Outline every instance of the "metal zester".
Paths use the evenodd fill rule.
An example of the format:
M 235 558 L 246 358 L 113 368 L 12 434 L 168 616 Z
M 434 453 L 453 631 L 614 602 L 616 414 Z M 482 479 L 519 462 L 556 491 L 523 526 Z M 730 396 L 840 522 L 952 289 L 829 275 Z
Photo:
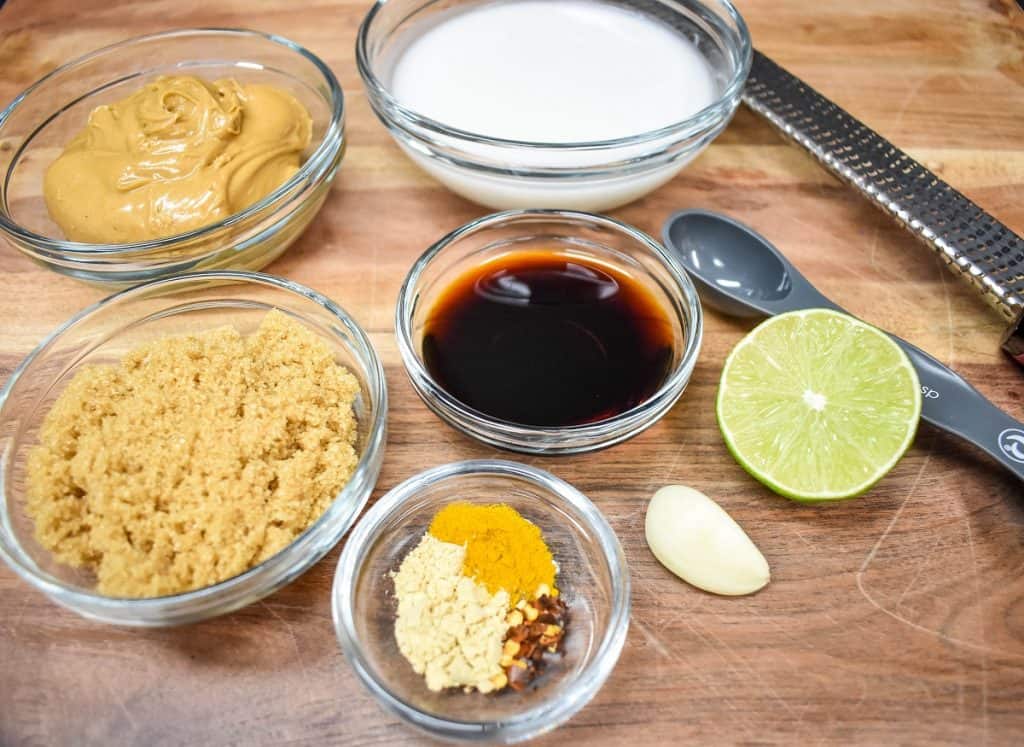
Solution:
M 1024 240 L 1014 232 L 889 141 L 755 49 L 743 100 L 751 109 L 766 118 L 782 135 L 803 147 L 833 173 L 903 225 L 942 258 L 950 269 L 978 288 L 993 307 L 1014 321 L 1003 340 L 1003 350 L 1024 366 Z

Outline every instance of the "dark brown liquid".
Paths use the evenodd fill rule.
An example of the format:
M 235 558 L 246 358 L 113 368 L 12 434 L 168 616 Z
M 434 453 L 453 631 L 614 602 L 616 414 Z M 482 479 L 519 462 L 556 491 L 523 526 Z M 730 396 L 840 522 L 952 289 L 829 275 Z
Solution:
M 648 399 L 664 382 L 673 359 L 674 332 L 666 309 L 639 282 L 605 266 L 545 251 L 524 251 L 486 263 L 459 278 L 445 290 L 427 317 L 422 352 L 428 371 L 439 384 L 461 402 L 489 416 L 525 425 L 564 426 L 594 422 L 618 415 Z

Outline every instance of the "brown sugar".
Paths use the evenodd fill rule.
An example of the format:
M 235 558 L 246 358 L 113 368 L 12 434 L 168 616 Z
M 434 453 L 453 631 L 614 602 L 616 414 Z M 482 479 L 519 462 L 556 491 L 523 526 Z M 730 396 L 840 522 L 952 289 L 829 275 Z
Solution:
M 117 364 L 86 367 L 74 376 L 45 419 L 40 444 L 29 454 L 27 512 L 35 520 L 37 540 L 65 564 L 94 570 L 99 593 L 120 597 L 157 597 L 203 587 L 231 578 L 278 552 L 320 517 L 356 469 L 357 422 L 352 407 L 359 392 L 357 378 L 336 362 L 328 346 L 307 328 L 278 311 L 269 312 L 253 335 L 244 338 L 231 326 L 187 336 L 166 338 L 132 351 Z

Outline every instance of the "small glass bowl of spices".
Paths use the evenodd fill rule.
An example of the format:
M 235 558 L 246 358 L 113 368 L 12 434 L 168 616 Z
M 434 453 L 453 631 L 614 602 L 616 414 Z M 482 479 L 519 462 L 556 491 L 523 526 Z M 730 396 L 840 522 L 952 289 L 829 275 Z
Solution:
M 333 588 L 333 614 L 340 645 L 361 680 L 387 709 L 436 738 L 465 741 L 518 742 L 551 730 L 573 716 L 596 694 L 615 666 L 625 640 L 630 610 L 628 569 L 617 538 L 597 508 L 575 488 L 545 471 L 503 460 L 475 460 L 442 465 L 416 475 L 384 495 L 358 524 L 342 552 Z
M 702 311 L 695 288 L 678 261 L 650 236 L 620 221 L 588 213 L 552 210 L 517 210 L 493 214 L 464 225 L 431 246 L 412 267 L 399 294 L 396 315 L 397 340 L 402 359 L 413 386 L 428 407 L 452 426 L 487 444 L 525 453 L 552 454 L 579 453 L 609 446 L 636 435 L 659 420 L 681 397 L 696 363 L 702 336 Z

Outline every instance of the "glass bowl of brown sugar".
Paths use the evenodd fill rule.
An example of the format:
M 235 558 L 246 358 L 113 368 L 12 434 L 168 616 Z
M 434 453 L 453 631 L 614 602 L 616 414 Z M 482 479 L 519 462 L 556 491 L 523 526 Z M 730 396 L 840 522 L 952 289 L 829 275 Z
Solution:
M 86 617 L 119 625 L 151 627 L 188 623 L 240 609 L 292 581 L 322 558 L 351 527 L 373 489 L 382 463 L 386 437 L 387 392 L 382 365 L 362 328 L 342 308 L 312 289 L 268 274 L 219 270 L 157 280 L 114 295 L 82 311 L 52 333 L 16 369 L 0 393 L 0 556 L 18 575 L 58 603 Z M 332 371 L 344 383 L 345 405 L 332 410 L 302 409 L 324 391 L 316 375 Z M 241 351 L 241 355 L 220 355 L 220 367 L 189 368 L 189 360 L 211 360 L 211 350 Z M 88 435 L 53 435 L 54 412 Z M 63 558 L 78 547 L 67 544 L 86 534 L 86 562 Z M 328 412 L 339 425 L 315 431 L 307 425 Z M 83 380 L 97 397 L 64 398 Z M 325 476 L 340 454 L 345 460 L 345 475 Z M 107 401 L 104 390 L 132 403 L 132 411 Z M 153 375 L 140 387 L 131 375 L 148 367 Z M 239 397 L 238 378 L 251 383 Z M 33 464 L 46 468 L 42 483 Z M 304 496 L 315 494 L 298 515 Z M 165 354 L 173 342 L 176 358 Z
M 358 524 L 346 542 L 336 571 L 332 595 L 333 618 L 339 642 L 349 665 L 382 706 L 416 728 L 436 738 L 453 741 L 511 743 L 529 739 L 556 728 L 582 709 L 599 691 L 615 667 L 626 638 L 630 612 L 630 582 L 627 564 L 617 537 L 597 507 L 577 489 L 548 472 L 523 464 L 501 460 L 473 460 L 442 465 L 415 475 L 380 498 Z M 556 652 L 544 657 L 544 668 L 526 686 L 516 687 L 512 680 L 488 692 L 452 687 L 430 689 L 429 678 L 417 673 L 398 640 L 398 616 L 403 603 L 398 575 L 405 572 L 408 559 L 420 549 L 440 513 L 458 504 L 479 508 L 509 507 L 538 528 L 558 570 L 554 578 L 558 599 L 564 603 L 563 636 Z M 438 564 L 430 568 L 430 583 L 443 586 L 443 569 Z M 509 627 L 509 640 L 518 628 Z
M 618 220 L 589 213 L 555 210 L 513 210 L 486 216 L 460 227 L 431 246 L 412 267 L 399 294 L 395 324 L 400 354 L 415 391 L 432 411 L 458 430 L 489 445 L 526 453 L 563 454 L 584 452 L 617 444 L 650 427 L 671 409 L 684 391 L 695 366 L 702 338 L 702 311 L 695 288 L 678 261 L 650 236 Z

